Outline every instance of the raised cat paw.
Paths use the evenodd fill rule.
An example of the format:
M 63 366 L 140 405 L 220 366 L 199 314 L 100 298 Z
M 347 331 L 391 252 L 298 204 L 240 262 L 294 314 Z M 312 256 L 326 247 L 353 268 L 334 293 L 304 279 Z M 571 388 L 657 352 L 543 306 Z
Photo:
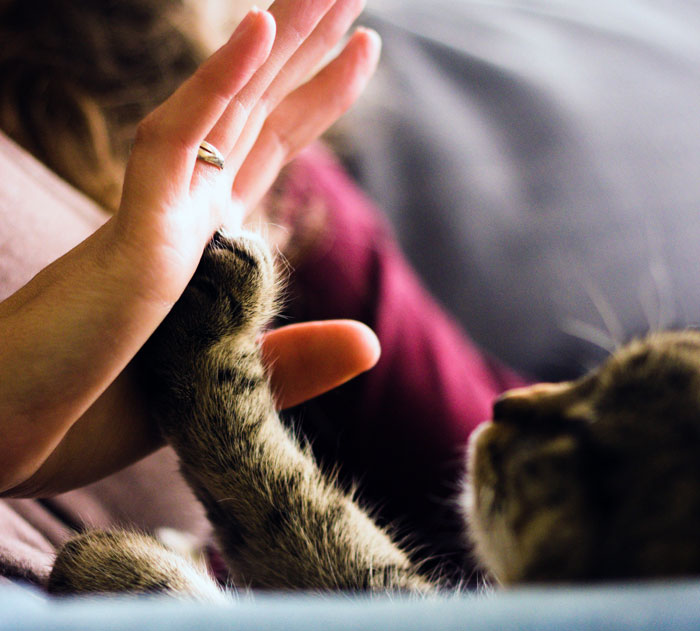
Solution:
M 218 232 L 205 250 L 200 263 L 189 285 L 169 316 L 171 326 L 180 326 L 191 336 L 214 340 L 240 333 L 256 333 L 273 315 L 275 297 L 275 279 L 274 268 L 269 248 L 261 238 L 251 233 L 246 233 L 234 239 L 228 238 Z
M 199 313 L 209 320 L 208 324 L 229 334 L 241 329 L 257 332 L 273 315 L 275 303 L 275 276 L 273 260 L 268 246 L 262 238 L 252 233 L 245 233 L 235 238 L 229 238 L 217 232 L 205 251 L 199 266 L 185 294 L 199 294 L 198 300 L 207 313 Z
M 141 361 L 146 374 L 160 374 L 168 380 L 187 380 L 187 371 L 193 371 L 201 354 L 216 345 L 224 345 L 239 348 L 255 341 L 260 330 L 274 313 L 276 296 L 274 264 L 268 245 L 259 237 L 249 232 L 231 240 L 218 232 L 205 250 L 199 266 L 184 293 L 141 352 Z
M 164 435 L 170 439 L 184 431 L 188 436 L 180 441 L 188 442 L 195 436 L 207 431 L 208 416 L 206 410 L 220 395 L 221 378 L 234 383 L 265 383 L 257 341 L 261 329 L 273 314 L 276 295 L 276 284 L 273 260 L 266 242 L 254 235 L 246 234 L 231 240 L 217 233 L 205 250 L 201 261 L 187 288 L 164 321 L 142 349 L 138 360 L 142 375 L 142 383 L 154 417 Z

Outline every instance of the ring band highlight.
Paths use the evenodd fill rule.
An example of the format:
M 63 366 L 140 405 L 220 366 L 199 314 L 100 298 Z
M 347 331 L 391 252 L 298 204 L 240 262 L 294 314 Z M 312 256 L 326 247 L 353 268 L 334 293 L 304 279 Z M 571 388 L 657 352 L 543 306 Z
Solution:
M 220 151 L 211 144 L 203 140 L 198 149 L 197 158 L 222 170 L 224 169 L 224 160 Z

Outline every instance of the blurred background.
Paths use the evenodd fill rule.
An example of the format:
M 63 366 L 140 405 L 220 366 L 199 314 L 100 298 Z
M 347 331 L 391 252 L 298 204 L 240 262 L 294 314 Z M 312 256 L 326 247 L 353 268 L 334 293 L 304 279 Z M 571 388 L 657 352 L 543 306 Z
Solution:
M 403 247 L 427 285 L 479 344 L 510 364 L 538 379 L 566 379 L 589 369 L 618 344 L 654 329 L 693 326 L 700 321 L 700 3 L 687 0 L 549 0 L 370 0 L 360 22 L 377 30 L 385 41 L 379 70 L 367 93 L 330 135 L 351 172 L 389 217 Z M 228 33 L 230 4 L 215 0 L 207 4 L 210 34 L 218 26 Z M 235 15 L 242 15 L 248 5 L 242 2 Z

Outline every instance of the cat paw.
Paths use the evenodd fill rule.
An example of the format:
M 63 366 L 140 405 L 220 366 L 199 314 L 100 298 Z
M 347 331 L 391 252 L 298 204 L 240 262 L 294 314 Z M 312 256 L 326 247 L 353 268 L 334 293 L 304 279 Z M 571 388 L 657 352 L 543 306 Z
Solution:
M 226 598 L 209 576 L 151 537 L 142 534 L 124 531 L 93 531 L 78 535 L 66 542 L 58 552 L 47 586 L 48 592 L 56 595 L 133 593 L 144 594 L 166 593 L 181 598 L 217 603 L 225 602 Z
M 224 334 L 243 329 L 257 331 L 268 322 L 274 312 L 276 287 L 274 264 L 269 247 L 262 238 L 252 233 L 245 233 L 235 238 L 229 238 L 217 232 L 207 247 L 200 263 L 185 293 L 201 305 L 200 315 L 209 319 L 209 325 Z
M 268 246 L 260 237 L 247 233 L 232 240 L 217 233 L 205 250 L 198 267 L 186 290 L 141 352 L 147 373 L 164 368 L 187 365 L 190 360 L 221 342 L 233 348 L 255 340 L 262 328 L 274 313 L 276 294 L 276 283 L 273 259 Z
M 233 239 L 217 234 L 206 248 L 200 263 L 186 290 L 168 315 L 141 350 L 137 359 L 140 375 L 139 379 L 161 430 L 168 436 L 167 426 L 178 416 L 176 408 L 201 396 L 199 386 L 219 371 L 221 361 L 236 363 L 237 354 L 257 355 L 257 339 L 262 328 L 273 315 L 276 296 L 276 282 L 273 258 L 266 243 L 257 235 L 246 234 Z

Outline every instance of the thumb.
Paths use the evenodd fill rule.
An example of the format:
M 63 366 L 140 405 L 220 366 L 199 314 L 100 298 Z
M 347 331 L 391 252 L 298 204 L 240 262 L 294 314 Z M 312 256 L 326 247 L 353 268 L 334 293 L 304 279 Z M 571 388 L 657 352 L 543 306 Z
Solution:
M 371 329 L 360 322 L 349 320 L 333 320 L 289 325 L 265 333 L 262 340 L 263 359 L 269 371 L 272 388 L 276 396 L 278 408 L 282 409 L 293 406 L 338 386 L 374 366 L 380 357 L 379 340 Z

